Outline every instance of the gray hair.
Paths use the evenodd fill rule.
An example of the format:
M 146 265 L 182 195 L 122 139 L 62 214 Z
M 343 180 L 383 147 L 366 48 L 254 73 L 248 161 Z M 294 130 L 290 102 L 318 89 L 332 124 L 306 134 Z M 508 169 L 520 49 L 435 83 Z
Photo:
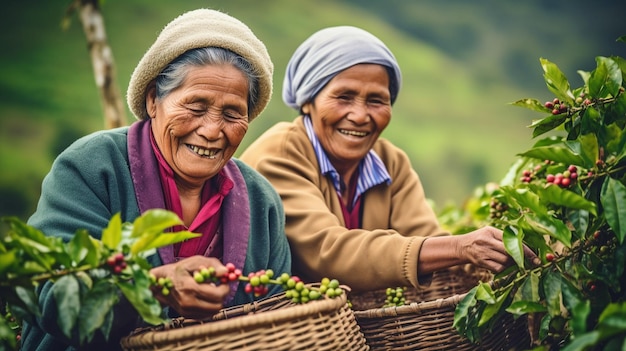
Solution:
M 258 93 L 259 78 L 255 72 L 254 67 L 245 59 L 239 55 L 229 50 L 218 47 L 205 47 L 189 50 L 181 55 L 165 67 L 163 71 L 155 78 L 156 88 L 156 97 L 160 100 L 166 97 L 173 91 L 182 85 L 190 68 L 208 65 L 230 64 L 241 71 L 247 77 L 248 83 L 248 110 L 252 112 L 255 108 L 259 98 Z

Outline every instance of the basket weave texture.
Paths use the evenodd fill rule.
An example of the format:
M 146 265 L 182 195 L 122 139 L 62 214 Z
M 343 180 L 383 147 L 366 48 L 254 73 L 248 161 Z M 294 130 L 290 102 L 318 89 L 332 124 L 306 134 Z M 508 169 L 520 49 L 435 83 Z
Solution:
M 124 351 L 162 350 L 166 351 L 197 350 L 210 351 L 237 350 L 243 351 L 256 350 L 288 351 L 293 350 L 329 350 L 368 351 L 369 347 L 356 322 L 353 312 L 349 307 L 346 293 L 334 298 L 325 298 L 302 304 L 294 303 L 281 293 L 262 300 L 221 310 L 209 321 L 203 321 L 180 318 L 174 319 L 166 325 L 138 329 L 120 341 Z
M 488 282 L 492 275 L 484 271 L 465 266 L 434 273 L 430 287 L 423 289 L 405 289 L 406 306 L 382 307 L 386 298 L 385 289 L 349 295 L 357 322 L 372 351 L 385 350 L 452 350 L 456 351 L 469 350 L 526 350 L 530 348 L 530 339 L 526 317 L 514 319 L 512 315 L 506 314 L 495 328 L 482 337 L 479 344 L 474 344 L 459 334 L 453 326 L 455 308 L 465 295 L 470 290 L 481 281 Z

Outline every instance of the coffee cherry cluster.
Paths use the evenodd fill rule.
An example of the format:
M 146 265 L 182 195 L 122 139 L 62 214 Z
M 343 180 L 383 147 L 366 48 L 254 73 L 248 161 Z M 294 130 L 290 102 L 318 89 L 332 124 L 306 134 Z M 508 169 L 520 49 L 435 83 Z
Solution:
M 386 288 L 386 300 L 382 307 L 401 306 L 406 305 L 406 300 L 404 294 L 405 288 L 401 287 L 394 288 Z
M 127 263 L 123 254 L 124 253 L 115 253 L 107 258 L 106 263 L 114 274 L 118 275 L 127 267 Z
M 546 177 L 546 182 L 550 184 L 554 184 L 559 186 L 563 188 L 568 188 L 577 180 L 578 176 L 578 168 L 574 165 L 570 165 L 567 170 L 563 171 L 562 173 L 552 174 L 548 174 Z
M 156 287 L 163 296 L 168 296 L 173 285 L 171 278 L 167 277 L 160 277 L 158 278 L 152 274 L 151 273 L 149 277 L 152 286 Z
M 494 219 L 501 218 L 508 209 L 508 205 L 502 202 L 495 198 L 493 198 L 490 203 L 490 210 L 489 208 L 490 213 L 489 214 L 490 218 Z
M 558 98 L 554 98 L 552 101 L 548 101 L 544 103 L 544 106 L 549 109 L 551 109 L 551 114 L 556 115 L 567 112 L 568 108 L 568 107 L 565 103 L 560 101 Z
M 244 288 L 247 293 L 253 294 L 255 298 L 266 295 L 269 291 L 269 284 L 280 285 L 285 292 L 285 296 L 290 299 L 295 303 L 305 303 L 312 300 L 316 300 L 324 296 L 331 298 L 342 295 L 344 292 L 337 279 L 333 279 L 323 278 L 318 287 L 304 284 L 299 277 L 284 273 L 274 279 L 274 272 L 270 269 L 250 273 L 246 276 L 242 275 L 241 270 L 236 268 L 231 262 L 224 265 L 228 271 L 224 274 L 218 275 L 214 267 L 201 267 L 192 274 L 195 281 L 200 284 L 207 282 L 219 284 L 225 284 L 236 281 L 247 282 Z M 161 293 L 166 296 L 172 287 L 172 283 L 170 278 L 156 278 L 152 273 L 150 277 L 152 285 L 159 288 Z

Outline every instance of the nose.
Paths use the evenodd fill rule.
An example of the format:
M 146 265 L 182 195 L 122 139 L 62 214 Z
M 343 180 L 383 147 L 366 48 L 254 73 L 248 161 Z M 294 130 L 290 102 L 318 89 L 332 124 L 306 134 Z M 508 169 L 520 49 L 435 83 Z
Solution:
M 197 134 L 209 140 L 214 140 L 218 139 L 222 135 L 224 127 L 224 119 L 220 115 L 213 113 L 207 113 L 207 115 L 202 118 L 196 130 Z
M 348 115 L 348 119 L 356 124 L 363 124 L 368 122 L 370 118 L 370 114 L 366 101 L 355 101 Z

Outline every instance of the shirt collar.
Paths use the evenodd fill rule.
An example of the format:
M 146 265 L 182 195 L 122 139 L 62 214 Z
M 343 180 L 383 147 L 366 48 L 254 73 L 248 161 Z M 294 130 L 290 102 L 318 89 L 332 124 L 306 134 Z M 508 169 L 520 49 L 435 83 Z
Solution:
M 391 184 L 391 178 L 383 162 L 374 150 L 370 150 L 359 164 L 358 173 L 357 190 L 353 202 L 366 191 L 375 186 L 384 183 Z M 339 174 L 330 161 L 314 132 L 312 122 L 310 116 L 306 115 L 303 118 L 306 131 L 314 149 L 319 165 L 321 174 L 330 176 L 336 190 L 340 195 L 341 191 L 341 180 Z

